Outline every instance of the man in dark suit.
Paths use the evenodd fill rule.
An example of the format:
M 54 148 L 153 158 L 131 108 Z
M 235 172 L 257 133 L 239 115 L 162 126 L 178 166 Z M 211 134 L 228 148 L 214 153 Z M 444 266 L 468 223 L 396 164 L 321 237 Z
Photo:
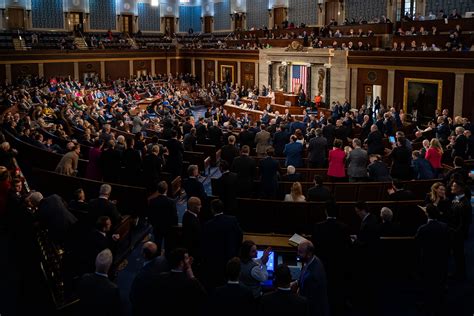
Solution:
M 384 146 L 381 133 L 376 125 L 372 125 L 370 130 L 372 131 L 368 134 L 367 143 L 368 148 L 367 151 L 368 155 L 377 154 L 382 155 L 383 157 L 385 148 Z
M 168 187 L 167 183 L 164 180 L 158 183 L 156 191 L 153 198 L 149 200 L 147 215 L 150 223 L 153 227 L 154 239 L 158 245 L 162 245 L 163 239 L 165 242 L 165 248 L 168 249 L 168 242 L 172 242 L 170 239 L 170 234 L 172 227 L 178 224 L 178 215 L 175 201 L 167 197 Z
M 189 256 L 187 250 L 182 248 L 176 248 L 167 257 L 171 271 L 163 273 L 158 277 L 154 283 L 157 293 L 153 298 L 153 304 L 157 306 L 163 311 L 172 311 L 176 315 L 201 315 L 207 298 L 207 294 L 199 280 L 194 275 L 192 268 L 192 257 Z
M 221 200 L 216 199 L 211 202 L 211 209 L 214 217 L 204 224 L 202 232 L 202 241 L 201 245 L 203 264 L 203 280 L 206 280 L 208 288 L 212 288 L 225 284 L 225 267 L 228 260 L 233 257 L 238 256 L 241 243 L 242 243 L 243 234 L 238 222 L 234 216 L 224 215 L 224 205 Z
M 113 261 L 112 253 L 109 249 L 105 249 L 96 256 L 96 269 L 95 273 L 87 274 L 83 275 L 78 286 L 78 295 L 80 299 L 79 307 L 82 315 L 100 316 L 113 315 L 120 315 L 122 311 L 121 308 L 121 303 L 119 290 L 116 284 L 112 283 L 108 278 L 108 272 Z
M 281 126 L 283 125 L 277 125 L 275 134 L 273 136 L 273 146 L 275 150 L 275 155 L 278 157 L 283 157 L 284 155 L 283 153 L 285 145 L 289 142 L 289 138 L 290 136 L 288 132 Z
M 115 227 L 121 221 L 121 216 L 116 207 L 115 203 L 109 200 L 111 193 L 112 189 L 109 184 L 104 184 L 100 186 L 99 198 L 93 199 L 89 202 L 89 206 L 91 219 L 91 223 L 95 223 L 97 219 L 101 216 L 107 216 L 111 219 L 112 223 L 112 227 Z
M 331 118 L 329 118 L 326 126 L 323 127 L 323 135 L 327 140 L 328 147 L 331 148 L 335 139 L 335 130 L 336 128 L 333 123 L 333 119 Z
M 190 165 L 187 170 L 188 175 L 188 179 L 185 180 L 183 184 L 183 188 L 185 191 L 188 199 L 193 196 L 200 198 L 200 199 L 204 204 L 207 199 L 207 195 L 204 189 L 203 183 L 198 179 L 199 174 L 199 170 L 197 165 Z
M 280 315 L 300 315 L 309 316 L 309 305 L 307 299 L 292 292 L 290 284 L 291 282 L 291 274 L 289 268 L 285 265 L 281 264 L 276 267 L 274 274 L 274 283 L 277 288 L 274 292 L 268 293 L 261 298 L 259 306 L 259 315 L 269 316 Z
M 201 250 L 201 240 L 202 236 L 201 223 L 199 217 L 202 205 L 200 199 L 196 197 L 191 197 L 188 201 L 187 205 L 187 209 L 183 215 L 182 224 L 182 240 L 183 244 L 188 250 L 189 254 L 194 258 L 193 267 L 197 268 L 200 264 Z
M 113 140 L 111 140 L 104 145 L 105 149 L 102 153 L 99 160 L 99 164 L 103 175 L 103 180 L 107 182 L 117 183 L 120 177 L 121 167 L 121 159 L 120 152 L 115 149 L 115 145 Z
M 237 147 L 235 145 L 236 141 L 236 137 L 234 135 L 230 135 L 228 139 L 228 144 L 221 147 L 221 161 L 226 161 L 230 167 L 235 157 L 239 156 L 239 151 Z
M 290 165 L 287 168 L 287 174 L 282 177 L 282 181 L 287 182 L 293 182 L 302 181 L 302 177 L 301 173 L 296 173 L 296 169 L 294 166 Z
M 451 142 L 452 149 L 452 156 L 453 158 L 457 156 L 464 158 L 462 159 L 467 159 L 467 149 L 468 141 L 465 135 L 464 134 L 464 128 L 460 126 L 457 126 L 455 130 L 455 136 Z
M 307 148 L 308 153 L 308 157 L 309 163 L 311 168 L 324 168 L 326 165 L 328 145 L 328 141 L 323 135 L 322 129 L 318 128 L 315 130 L 316 136 L 310 140 L 308 150 Z
M 255 135 L 253 132 L 249 131 L 249 127 L 248 125 L 244 125 L 243 129 L 244 130 L 239 133 L 239 141 L 241 148 L 246 145 L 250 147 L 248 148 L 252 148 L 254 144 Z
M 274 153 L 273 147 L 266 148 L 266 157 L 259 162 L 259 167 L 261 179 L 261 184 L 260 197 L 265 198 L 271 199 L 276 198 L 278 188 L 278 179 L 279 171 L 280 167 L 278 161 L 273 158 L 272 157 Z
M 427 315 L 435 315 L 440 310 L 443 299 L 447 278 L 449 248 L 448 244 L 449 238 L 448 231 L 448 227 L 445 223 L 438 221 L 439 215 L 438 209 L 433 204 L 428 204 L 425 210 L 428 220 L 427 224 L 420 226 L 416 234 L 415 239 L 418 245 L 420 252 L 419 268 L 421 280 L 421 284 L 423 288 L 423 308 Z
M 227 262 L 226 269 L 227 284 L 223 286 L 216 288 L 209 300 L 209 313 L 213 316 L 222 315 L 224 310 L 226 315 L 231 316 L 253 315 L 255 310 L 255 301 L 251 290 L 247 287 L 239 283 L 241 268 L 241 262 L 238 257 L 234 257 Z
M 240 156 L 235 158 L 232 164 L 231 171 L 238 175 L 237 182 L 237 192 L 239 197 L 250 197 L 253 193 L 253 181 L 255 177 L 256 169 L 257 165 L 254 159 L 249 157 L 250 149 L 247 145 L 242 147 Z
M 345 224 L 337 220 L 337 207 L 333 201 L 326 202 L 326 211 L 327 217 L 326 221 L 316 224 L 312 236 L 312 241 L 315 246 L 315 253 L 322 262 L 326 270 L 328 282 L 328 294 L 332 315 L 342 315 L 343 311 L 345 293 L 344 289 L 348 287 L 345 283 L 348 270 L 346 263 L 350 255 L 351 241 L 349 231 L 349 227 Z
M 392 188 L 388 189 L 389 196 L 389 200 L 394 201 L 405 201 L 416 200 L 416 195 L 415 197 L 414 193 L 409 190 L 404 189 L 404 187 L 401 181 L 397 179 L 393 179 L 392 182 Z
M 286 155 L 285 166 L 292 165 L 298 168 L 299 167 L 303 167 L 302 152 L 303 154 L 303 145 L 299 142 L 297 142 L 297 137 L 293 134 L 290 138 L 290 143 L 289 143 L 285 145 L 283 153 Z
M 298 245 L 297 254 L 303 264 L 299 279 L 298 280 L 299 294 L 308 300 L 310 315 L 319 316 L 329 316 L 329 310 L 327 294 L 327 283 L 325 270 L 321 261 L 316 257 L 314 247 L 312 241 L 304 241 Z
M 167 166 L 168 171 L 172 174 L 173 178 L 181 175 L 183 158 L 184 151 L 184 147 L 182 143 L 177 139 L 177 133 L 174 129 L 171 132 L 171 139 L 168 140 L 166 147 L 168 149 Z
M 129 298 L 132 305 L 133 314 L 134 316 L 147 315 L 149 312 L 149 302 L 153 301 L 155 293 L 153 283 L 161 273 L 170 271 L 169 265 L 167 260 L 164 256 L 160 256 L 160 248 L 153 242 L 150 241 L 143 244 L 142 251 L 142 256 L 144 261 L 142 266 L 135 277 L 131 286 Z
M 332 198 L 331 197 L 331 192 L 327 188 L 323 186 L 323 178 L 319 175 L 315 175 L 314 178 L 314 186 L 308 190 L 307 197 L 307 201 L 323 201 L 323 202 L 327 201 Z
M 235 172 L 230 172 L 228 162 L 224 160 L 220 162 L 219 166 L 222 176 L 215 181 L 215 185 L 213 188 L 213 194 L 219 197 L 223 201 L 225 208 L 229 214 L 234 214 L 237 210 L 237 190 L 238 176 Z

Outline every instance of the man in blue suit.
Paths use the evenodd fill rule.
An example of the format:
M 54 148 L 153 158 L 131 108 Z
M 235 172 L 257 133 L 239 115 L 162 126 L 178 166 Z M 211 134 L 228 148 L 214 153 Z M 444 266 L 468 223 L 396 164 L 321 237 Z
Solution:
M 307 299 L 309 304 L 310 315 L 317 316 L 328 316 L 329 312 L 327 290 L 326 274 L 322 263 L 315 254 L 313 242 L 308 241 L 304 241 L 298 245 L 297 255 L 298 255 L 303 265 L 298 282 L 299 294 Z
M 297 138 L 294 134 L 290 138 L 290 143 L 286 144 L 283 152 L 286 156 L 286 160 L 285 165 L 287 166 L 292 165 L 295 167 L 303 167 L 302 152 L 303 154 L 303 145 L 299 142 L 297 142 Z

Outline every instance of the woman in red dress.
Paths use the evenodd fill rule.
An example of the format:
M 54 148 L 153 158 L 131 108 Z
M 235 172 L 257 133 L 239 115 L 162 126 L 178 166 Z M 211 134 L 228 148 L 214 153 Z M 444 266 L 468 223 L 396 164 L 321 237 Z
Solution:
M 329 151 L 329 166 L 327 174 L 331 180 L 331 181 L 335 182 L 339 182 L 344 180 L 345 176 L 345 162 L 346 154 L 343 149 L 343 142 L 339 139 L 335 139 L 333 149 Z

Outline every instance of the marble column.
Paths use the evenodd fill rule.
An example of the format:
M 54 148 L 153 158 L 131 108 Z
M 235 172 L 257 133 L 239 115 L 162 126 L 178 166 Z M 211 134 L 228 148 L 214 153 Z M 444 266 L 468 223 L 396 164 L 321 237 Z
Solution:
M 155 59 L 152 59 L 151 62 L 151 75 L 154 77 L 156 74 L 156 70 Z
M 205 64 L 204 59 L 201 59 L 201 80 L 203 87 L 205 84 Z
M 196 75 L 195 64 L 195 57 L 192 57 L 191 62 L 191 75 L 194 76 Z
M 79 80 L 79 67 L 78 62 L 74 62 L 74 78 L 75 80 Z
M 358 69 L 356 68 L 352 68 L 351 85 L 351 99 L 350 101 L 352 105 L 356 105 L 357 103 L 357 89 L 358 81 L 357 83 L 358 77 Z
M 215 83 L 219 82 L 218 67 L 218 61 L 216 60 L 214 61 L 215 67 L 215 73 L 214 82 L 217 82 Z
M 166 59 L 167 66 L 167 70 L 165 71 L 167 71 L 167 75 L 169 75 L 171 71 L 171 61 L 169 57 Z
M 129 76 L 131 79 L 134 75 L 133 62 L 133 60 L 129 60 Z
M 255 70 L 254 79 L 255 81 L 254 83 L 258 88 L 259 84 L 259 63 L 257 62 L 255 62 Z
M 105 61 L 100 61 L 100 74 L 101 80 L 105 81 L 106 80 L 105 67 Z
M 462 115 L 463 99 L 464 85 L 464 81 L 465 73 L 463 72 L 456 72 L 455 75 L 454 104 L 453 111 L 453 116 Z
M 389 106 L 394 104 L 394 88 L 395 74 L 395 70 L 388 70 L 387 90 L 387 101 L 386 99 L 385 103 L 383 99 L 382 102 Z
M 40 77 L 44 77 L 44 63 L 39 63 L 38 66 L 38 76 Z
M 241 85 L 241 63 L 239 60 L 237 63 L 237 77 L 235 81 L 240 85 Z

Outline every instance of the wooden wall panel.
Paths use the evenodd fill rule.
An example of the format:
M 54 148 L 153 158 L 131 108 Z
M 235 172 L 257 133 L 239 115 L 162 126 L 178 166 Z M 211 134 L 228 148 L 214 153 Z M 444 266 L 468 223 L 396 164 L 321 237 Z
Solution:
M 166 74 L 167 72 L 167 61 L 163 59 L 159 59 L 161 60 L 155 60 L 155 70 L 156 74 Z
M 204 63 L 205 68 L 204 75 L 204 84 L 206 85 L 215 80 L 215 61 L 213 60 L 205 60 Z
M 0 84 L 3 85 L 3 84 L 6 79 L 6 69 L 5 64 L 0 64 Z
M 195 75 L 198 81 L 202 82 L 202 61 L 197 59 L 195 61 Z
M 382 94 L 381 98 L 382 100 L 382 104 L 387 105 L 387 93 L 388 75 L 388 71 L 383 69 L 373 69 L 359 68 L 357 78 L 357 104 L 352 104 L 352 108 L 353 107 L 361 108 L 360 107 L 365 101 L 365 92 L 364 90 L 366 85 L 378 85 L 382 86 Z M 341 103 L 345 100 L 339 100 Z
M 233 83 L 237 81 L 237 62 L 229 61 L 218 61 L 218 81 L 223 81 L 222 76 L 222 71 L 223 67 L 225 68 L 226 66 L 231 67 L 233 68 L 232 76 L 231 80 Z
M 177 64 L 178 70 L 176 70 L 180 73 L 191 73 L 191 60 L 189 59 L 179 59 L 177 60 Z
M 38 64 L 29 63 L 27 64 L 12 64 L 11 66 L 12 80 L 15 81 L 20 77 L 24 77 L 29 75 L 33 76 L 37 76 L 38 74 Z
M 455 74 L 453 73 L 421 72 L 423 71 L 400 71 L 398 69 L 395 73 L 394 96 L 394 104 L 396 105 L 403 106 L 404 80 L 406 78 L 428 79 L 437 80 L 443 80 L 442 101 L 442 108 L 448 109 L 450 114 L 454 113 L 453 112 L 454 95 L 455 81 Z
M 151 60 L 134 60 L 133 63 L 133 75 L 136 76 L 138 71 L 140 71 L 142 74 L 144 70 L 146 73 L 147 74 L 151 74 Z
M 474 74 L 465 74 L 464 83 L 463 101 L 463 105 L 462 116 L 464 117 L 468 117 L 472 123 L 474 119 Z
M 246 88 L 252 88 L 255 84 L 257 78 L 255 78 L 255 63 L 251 62 L 241 62 L 241 75 L 240 82 L 241 80 L 241 85 Z
M 106 62 L 105 63 L 105 76 L 106 78 L 111 77 L 109 78 L 115 79 L 121 77 L 129 78 L 130 74 L 129 73 L 129 62 L 127 61 L 108 61 Z
M 70 62 L 65 62 L 67 63 L 44 63 L 44 76 L 45 78 L 58 77 L 63 77 L 67 78 L 69 76 L 74 77 L 74 63 Z
M 178 65 L 177 65 L 179 61 L 178 59 L 170 59 L 170 73 L 174 75 L 172 76 L 175 76 L 178 70 Z
M 100 75 L 100 62 L 98 61 L 92 61 L 90 62 L 79 62 L 78 64 L 79 78 L 80 80 L 84 80 L 84 74 L 87 73 L 95 73 L 99 75 Z M 112 78 L 114 78 L 113 75 Z

